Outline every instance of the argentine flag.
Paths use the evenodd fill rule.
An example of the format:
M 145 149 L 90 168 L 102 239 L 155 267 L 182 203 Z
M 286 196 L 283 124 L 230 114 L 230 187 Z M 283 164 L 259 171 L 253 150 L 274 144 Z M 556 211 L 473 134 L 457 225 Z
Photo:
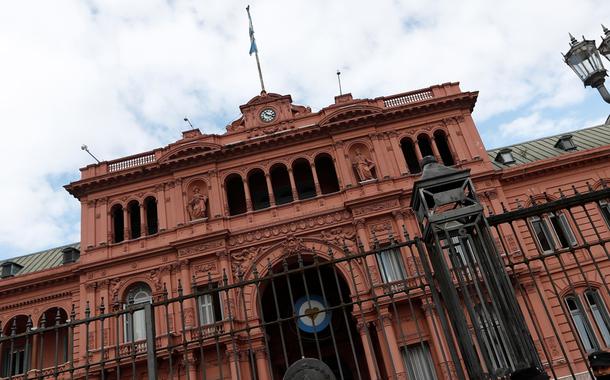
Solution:
M 254 37 L 254 33 L 253 26 L 249 10 L 249 6 L 247 7 L 249 22 L 249 30 L 250 42 L 251 42 L 249 54 L 251 55 L 254 53 L 258 53 L 256 42 Z

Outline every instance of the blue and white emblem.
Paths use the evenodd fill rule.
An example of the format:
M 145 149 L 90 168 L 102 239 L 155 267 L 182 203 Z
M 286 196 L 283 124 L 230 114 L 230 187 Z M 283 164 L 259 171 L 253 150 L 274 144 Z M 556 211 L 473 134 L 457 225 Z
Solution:
M 329 325 L 331 318 L 331 311 L 326 310 L 327 308 L 322 297 L 315 295 L 310 295 L 308 299 L 307 296 L 302 297 L 295 302 L 295 309 L 299 317 L 297 323 L 298 327 L 303 331 L 309 333 L 318 333 L 324 330 Z

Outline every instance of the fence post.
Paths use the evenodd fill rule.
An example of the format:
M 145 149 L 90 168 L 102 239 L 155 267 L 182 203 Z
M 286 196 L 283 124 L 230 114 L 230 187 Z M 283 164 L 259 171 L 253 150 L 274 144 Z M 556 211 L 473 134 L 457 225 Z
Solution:
M 153 307 L 151 303 L 146 303 L 144 307 L 146 326 L 146 336 L 147 358 L 148 380 L 157 380 L 157 369 L 156 346 L 155 317 L 154 319 Z
M 411 205 L 417 217 L 427 249 L 428 258 L 434 272 L 431 286 L 440 288 L 439 312 L 450 315 L 451 326 L 461 352 L 463 363 L 471 379 L 505 378 L 508 374 L 513 379 L 537 379 L 545 377 L 533 340 L 528 331 L 511 283 L 495 245 L 471 180 L 469 169 L 458 170 L 438 164 L 433 156 L 427 156 L 422 161 L 423 172 L 421 177 L 414 185 Z M 446 339 L 450 340 L 452 334 L 446 331 Z M 471 325 L 474 335 L 469 331 Z

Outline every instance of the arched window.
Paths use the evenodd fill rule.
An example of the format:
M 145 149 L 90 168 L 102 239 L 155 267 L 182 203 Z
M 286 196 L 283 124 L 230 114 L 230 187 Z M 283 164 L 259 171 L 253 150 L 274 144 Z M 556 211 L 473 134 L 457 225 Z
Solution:
M 254 169 L 248 173 L 248 185 L 253 209 L 257 210 L 270 207 L 270 200 L 266 182 L 265 173 L 260 169 Z
M 408 138 L 401 139 L 401 148 L 410 174 L 419 173 L 421 170 L 420 166 L 415 150 L 414 145 L 412 140 Z
M 144 201 L 145 212 L 146 218 L 146 226 L 147 232 L 146 230 L 147 235 L 152 235 L 158 233 L 158 222 L 157 203 L 155 198 L 149 195 Z
M 225 187 L 227 198 L 228 205 L 229 209 L 229 215 L 236 215 L 244 213 L 247 211 L 246 201 L 244 188 L 242 178 L 237 174 L 232 174 L 226 178 L 225 183 Z
M 140 210 L 140 206 L 138 202 L 134 200 L 134 201 L 129 202 L 128 206 L 128 210 L 130 227 L 130 238 L 133 239 L 139 238 L 141 235 L 141 223 Z
M 289 174 L 286 167 L 281 164 L 277 164 L 272 167 L 270 171 L 272 187 L 275 199 L 276 205 L 279 205 L 289 203 L 294 200 L 292 192 Z
M 422 157 L 430 156 L 434 156 L 430 140 L 428 136 L 424 134 L 420 135 L 419 134 L 417 141 Z
M 447 166 L 451 166 L 455 164 L 448 142 L 448 138 L 443 130 L 439 130 L 434 133 L 434 140 L 444 165 Z
M 337 176 L 333 160 L 328 154 L 321 154 L 316 157 L 314 161 L 320 187 L 321 193 L 326 194 L 335 192 L 339 191 L 339 185 Z
M 590 352 L 599 348 L 597 341 L 593 332 L 585 311 L 579 299 L 576 295 L 570 295 L 565 298 L 565 302 L 572 319 L 573 324 L 583 346 L 586 352 Z
M 293 164 L 293 173 L 299 199 L 306 199 L 311 198 L 316 196 L 315 186 L 310 164 L 306 159 L 301 158 L 296 160 Z
M 116 243 L 122 242 L 124 239 L 124 222 L 123 207 L 118 204 L 111 207 L 112 230 L 113 242 Z
M 124 340 L 127 342 L 137 341 L 146 339 L 146 319 L 145 312 L 142 308 L 134 311 L 129 311 L 125 314 L 124 333 Z M 127 310 L 131 305 L 135 305 L 152 302 L 152 300 L 150 287 L 144 283 L 137 283 L 130 288 L 126 294 L 124 306 Z
M 13 376 L 25 373 L 29 370 L 30 366 L 26 354 L 31 351 L 31 347 L 32 337 L 27 342 L 25 337 L 11 339 L 11 343 L 3 344 L 0 359 L 0 376 L 5 377 Z M 8 337 L 25 333 L 27 328 L 28 321 L 28 317 L 24 315 L 19 315 L 10 319 L 4 326 L 3 334 Z
M 38 322 L 38 326 L 42 328 L 51 328 L 58 326 L 57 328 L 49 330 L 43 334 L 36 349 L 37 353 L 37 360 L 36 367 L 39 369 L 47 368 L 62 364 L 67 361 L 68 345 L 68 326 L 63 326 L 68 318 L 66 311 L 61 308 L 54 307 L 45 311 Z

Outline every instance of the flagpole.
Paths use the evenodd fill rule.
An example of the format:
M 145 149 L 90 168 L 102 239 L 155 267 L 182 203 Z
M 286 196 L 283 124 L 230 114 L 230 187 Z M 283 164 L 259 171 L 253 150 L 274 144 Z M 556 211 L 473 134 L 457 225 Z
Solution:
M 250 33 L 251 44 L 250 53 L 254 52 L 256 60 L 259 77 L 262 93 L 266 92 L 265 89 L 262 73 L 259 57 L 254 35 L 253 25 L 250 13 L 249 4 L 246 8 L 248 14 Z

